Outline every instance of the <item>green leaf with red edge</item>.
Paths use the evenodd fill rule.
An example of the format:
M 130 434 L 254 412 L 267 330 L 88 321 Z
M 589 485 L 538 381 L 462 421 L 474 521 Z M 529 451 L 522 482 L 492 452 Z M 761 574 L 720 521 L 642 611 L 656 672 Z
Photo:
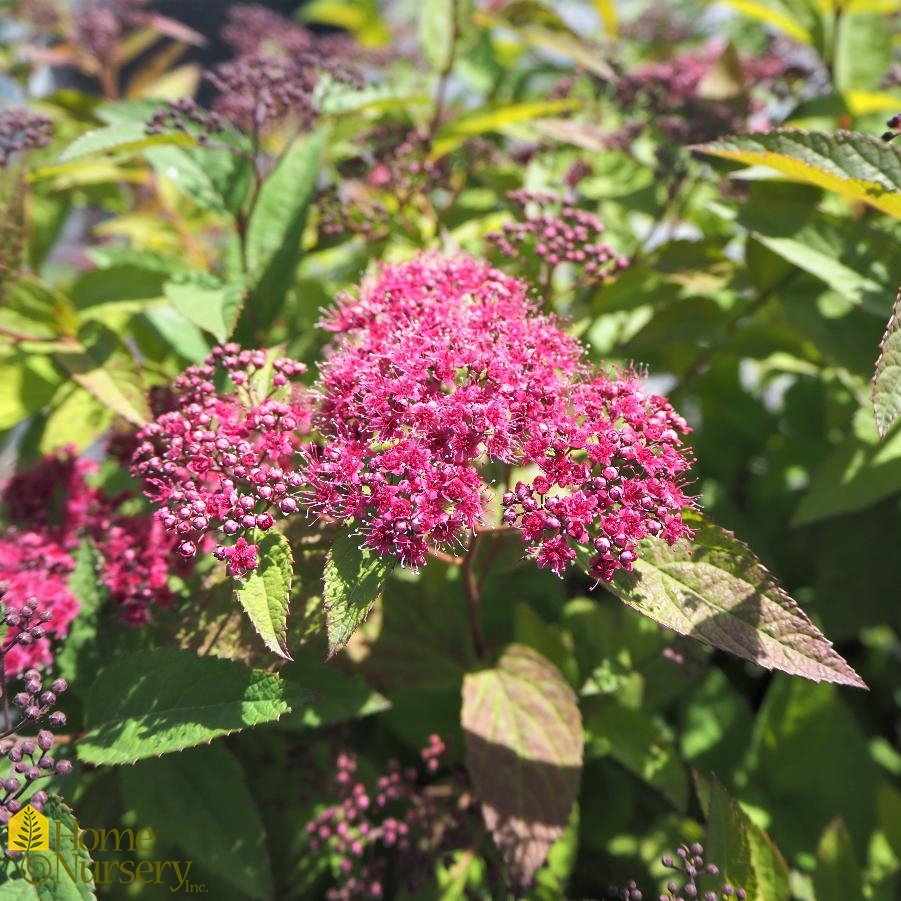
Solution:
M 880 355 L 876 364 L 873 380 L 872 397 L 879 436 L 884 438 L 889 429 L 901 413 L 901 291 L 899 291 L 880 346 Z
M 864 682 L 756 557 L 737 537 L 694 512 L 687 512 L 684 520 L 697 532 L 693 542 L 683 541 L 672 547 L 657 539 L 644 539 L 633 572 L 620 571 L 606 588 L 628 605 L 666 627 L 770 669 L 777 669 L 818 682 L 831 682 L 865 688 Z
M 462 726 L 464 730 L 466 764 L 476 798 L 480 801 L 486 825 L 491 832 L 507 866 L 511 880 L 522 887 L 530 883 L 547 856 L 550 847 L 563 835 L 578 795 L 583 759 L 583 738 L 581 717 L 575 693 L 560 672 L 537 651 L 516 643 L 508 647 L 494 668 L 466 675 L 463 685 Z
M 835 192 L 850 200 L 867 204 L 897 218 L 901 218 L 901 155 L 897 148 L 872 135 L 843 131 L 824 133 L 782 128 L 771 132 L 747 134 L 698 145 L 694 149 L 701 153 L 754 166 L 764 166 L 774 170 L 790 180 L 815 185 Z
M 270 650 L 287 659 L 291 659 L 287 644 L 287 618 L 293 574 L 293 554 L 289 543 L 285 536 L 277 532 L 268 532 L 257 541 L 258 567 L 235 582 L 235 595 L 256 630 Z
M 364 622 L 381 594 L 392 565 L 390 561 L 360 547 L 361 538 L 345 533 L 337 538 L 327 557 L 324 573 L 324 601 L 330 658 L 344 648 L 357 628 Z

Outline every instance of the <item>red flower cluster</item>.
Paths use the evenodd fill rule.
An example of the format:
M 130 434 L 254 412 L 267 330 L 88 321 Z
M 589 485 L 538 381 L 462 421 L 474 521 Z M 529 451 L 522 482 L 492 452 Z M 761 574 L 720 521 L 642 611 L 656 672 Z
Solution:
M 326 446 L 309 452 L 307 501 L 315 512 L 339 521 L 352 520 L 364 537 L 364 545 L 382 554 L 394 554 L 405 567 L 419 567 L 430 549 L 452 545 L 481 522 L 487 486 L 477 466 L 487 460 L 516 463 L 533 422 L 544 419 L 555 403 L 569 373 L 578 368 L 579 347 L 560 330 L 552 318 L 534 314 L 522 284 L 470 258 L 447 259 L 426 256 L 404 265 L 384 267 L 376 281 L 364 285 L 359 299 L 342 302 L 324 326 L 340 333 L 323 368 L 319 428 Z
M 156 515 L 165 531 L 178 537 L 177 552 L 184 558 L 192 558 L 205 538 L 213 531 L 238 542 L 232 547 L 220 545 L 214 554 L 229 561 L 229 572 L 237 577 L 257 567 L 256 547 L 244 537 L 252 530 L 270 530 L 277 516 L 291 514 L 299 508 L 295 496 L 303 478 L 291 465 L 300 440 L 310 425 L 310 408 L 306 395 L 290 381 L 306 369 L 302 364 L 286 359 L 269 360 L 265 351 L 241 351 L 236 344 L 216 348 L 202 365 L 190 367 L 175 383 L 175 409 L 160 415 L 139 433 L 139 444 L 133 458 L 132 471 L 143 483 L 146 496 L 160 507 Z M 213 381 L 219 369 L 226 373 L 233 386 L 233 393 L 220 393 Z
M 339 334 L 323 369 L 318 425 L 326 446 L 309 450 L 305 501 L 319 514 L 338 521 L 352 520 L 365 546 L 412 568 L 422 565 L 430 549 L 443 550 L 482 524 L 491 466 L 534 466 L 539 473 L 503 496 L 505 524 L 518 529 L 537 564 L 561 574 L 582 545 L 594 545 L 589 571 L 608 581 L 618 568 L 632 569 L 639 539 L 656 535 L 671 543 L 691 535 L 680 514 L 691 502 L 680 486 L 690 461 L 680 441 L 688 426 L 662 397 L 644 394 L 636 374 L 592 375 L 581 361 L 581 349 L 551 317 L 538 314 L 527 298 L 523 284 L 471 258 L 447 259 L 427 255 L 404 265 L 384 267 L 377 279 L 363 286 L 359 299 L 343 301 L 324 325 Z
M 66 586 L 74 565 L 72 554 L 82 538 L 91 538 L 100 556 L 100 578 L 126 621 L 138 626 L 147 623 L 152 606 L 168 607 L 173 597 L 168 585 L 169 559 L 174 541 L 151 517 L 122 511 L 130 495 L 110 496 L 89 484 L 88 477 L 96 468 L 92 462 L 76 458 L 72 452 L 66 451 L 45 457 L 36 467 L 15 474 L 4 487 L 2 497 L 4 512 L 9 528 L 0 540 L 0 581 L 7 582 L 9 589 L 3 603 L 18 611 L 26 602 L 52 614 L 46 640 L 31 643 L 8 656 L 8 665 L 18 671 L 27 666 L 50 663 L 49 636 L 64 637 L 79 605 Z

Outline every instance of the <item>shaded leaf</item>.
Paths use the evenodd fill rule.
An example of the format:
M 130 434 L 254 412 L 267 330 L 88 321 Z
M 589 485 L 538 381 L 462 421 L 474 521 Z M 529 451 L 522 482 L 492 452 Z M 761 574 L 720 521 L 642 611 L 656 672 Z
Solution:
M 296 705 L 306 703 L 308 696 L 272 674 L 250 669 L 232 661 L 210 657 L 199 657 L 187 651 L 172 649 L 159 649 L 140 653 L 112 662 L 101 671 L 85 701 L 86 734 L 78 741 L 78 754 L 83 761 L 95 764 L 123 764 L 184 749 L 248 727 L 277 720 Z
M 705 845 L 707 859 L 717 864 L 721 873 L 716 882 L 727 881 L 746 890 L 749 898 L 758 898 L 770 901 L 790 901 L 789 869 L 787 863 L 769 836 L 753 822 L 737 803 L 730 798 L 719 782 L 713 781 L 708 809 L 708 833 Z
M 512 882 L 522 886 L 529 884 L 555 841 L 562 837 L 578 795 L 583 753 L 581 719 L 575 694 L 557 669 L 537 652 L 522 645 L 509 645 L 495 668 L 467 675 L 463 685 L 462 725 L 465 733 L 465 757 L 475 796 L 482 805 L 483 817 L 506 863 Z
M 778 172 L 790 180 L 811 184 L 834 191 L 851 200 L 868 204 L 897 218 L 901 218 L 901 155 L 895 147 L 872 135 L 843 131 L 828 133 L 783 129 L 766 133 L 742 135 L 696 146 L 698 152 L 743 163 L 749 166 L 765 166 Z
M 284 535 L 277 532 L 268 532 L 257 543 L 259 566 L 235 582 L 235 596 L 269 649 L 280 656 L 291 659 L 287 646 L 287 617 L 293 573 L 293 557 L 290 545 Z
M 359 548 L 359 538 L 343 533 L 336 540 L 327 557 L 324 573 L 324 591 L 323 600 L 326 616 L 329 650 L 329 658 L 345 647 L 359 625 L 365 620 L 382 591 L 391 566 L 390 561 L 372 552 Z
M 145 760 L 133 767 L 124 768 L 119 772 L 125 803 L 138 813 L 141 824 L 148 826 L 169 844 L 177 845 L 192 859 L 230 883 L 243 894 L 254 899 L 272 898 L 273 882 L 264 826 L 255 801 L 248 788 L 242 768 L 234 756 L 220 743 L 156 759 Z
M 897 297 L 880 346 L 880 355 L 877 361 L 873 378 L 872 396 L 877 427 L 880 437 L 884 438 L 889 428 L 901 413 L 901 291 Z
M 645 539 L 633 573 L 620 572 L 607 588 L 622 601 L 662 625 L 770 669 L 778 669 L 813 680 L 865 687 L 864 683 L 796 603 L 744 544 L 731 533 L 692 512 L 685 519 L 697 531 L 694 542 L 681 542 L 674 547 L 653 539 Z
M 817 864 L 813 879 L 817 901 L 843 901 L 847 899 L 864 897 L 862 877 L 849 832 L 842 819 L 836 819 L 830 825 L 821 838 L 817 854 Z

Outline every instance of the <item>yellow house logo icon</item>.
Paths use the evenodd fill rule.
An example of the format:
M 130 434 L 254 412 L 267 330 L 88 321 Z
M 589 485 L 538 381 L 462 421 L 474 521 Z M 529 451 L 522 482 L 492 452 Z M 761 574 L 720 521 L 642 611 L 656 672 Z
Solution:
M 8 850 L 24 851 L 49 850 L 49 831 L 47 818 L 28 804 L 8 820 Z

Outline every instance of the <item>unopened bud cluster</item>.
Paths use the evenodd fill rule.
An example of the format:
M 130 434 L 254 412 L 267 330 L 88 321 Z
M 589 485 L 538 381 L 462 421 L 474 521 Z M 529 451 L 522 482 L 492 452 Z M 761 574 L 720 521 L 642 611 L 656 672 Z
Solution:
M 402 768 L 397 761 L 389 761 L 387 772 L 373 780 L 362 779 L 357 773 L 357 759 L 352 753 L 340 753 L 337 759 L 335 779 L 336 799 L 306 826 L 312 852 L 327 853 L 335 861 L 334 884 L 326 893 L 327 901 L 360 901 L 395 897 L 389 887 L 392 883 L 414 893 L 433 873 L 435 855 L 442 850 L 442 839 L 448 839 L 457 823 L 458 813 L 429 793 L 417 768 Z M 421 754 L 428 775 L 434 775 L 440 767 L 445 748 L 440 738 L 434 734 Z
M 147 121 L 145 128 L 148 135 L 155 135 L 169 133 L 173 131 L 194 135 L 200 144 L 206 144 L 211 136 L 222 132 L 225 127 L 224 119 L 217 113 L 205 109 L 190 98 L 182 98 L 177 100 L 168 102 L 153 113 Z
M 293 460 L 302 436 L 308 431 L 310 419 L 309 399 L 292 381 L 305 370 L 304 365 L 288 359 L 269 360 L 266 351 L 243 351 L 233 343 L 215 349 L 202 365 L 190 367 L 175 381 L 176 408 L 159 416 L 139 433 L 139 444 L 133 458 L 132 471 L 143 483 L 145 493 L 159 508 L 155 514 L 165 531 L 175 536 L 177 553 L 186 560 L 194 557 L 202 543 L 214 535 L 221 540 L 215 556 L 228 561 L 230 574 L 238 577 L 257 567 L 256 546 L 245 539 L 255 530 L 268 531 L 278 518 L 298 510 L 297 492 L 304 481 Z M 213 380 L 223 370 L 231 384 L 232 393 L 221 393 Z
M 507 197 L 519 214 L 519 219 L 504 226 L 502 231 L 487 234 L 487 238 L 505 257 L 516 258 L 533 256 L 552 269 L 565 262 L 574 266 L 591 281 L 602 281 L 628 266 L 628 260 L 601 240 L 606 228 L 597 216 L 549 193 L 518 190 L 509 193 Z
M 66 714 L 54 709 L 60 695 L 68 689 L 67 680 L 58 678 L 46 685 L 37 669 L 30 669 L 24 673 L 19 691 L 10 693 L 4 700 L 9 719 L 0 723 L 0 757 L 5 763 L 0 774 L 0 824 L 4 824 L 28 802 L 39 812 L 48 798 L 46 792 L 40 790 L 30 793 L 35 782 L 53 775 L 66 775 L 72 771 L 72 763 L 64 759 L 57 760 L 51 753 L 55 740 L 54 731 L 66 725 Z M 38 730 L 34 736 L 23 736 L 21 732 Z M 24 614 L 20 613 L 19 620 L 21 625 Z
M 53 133 L 53 127 L 50 119 L 23 108 L 14 108 L 0 111 L 0 167 L 8 167 L 15 156 L 46 146 L 51 140 Z

